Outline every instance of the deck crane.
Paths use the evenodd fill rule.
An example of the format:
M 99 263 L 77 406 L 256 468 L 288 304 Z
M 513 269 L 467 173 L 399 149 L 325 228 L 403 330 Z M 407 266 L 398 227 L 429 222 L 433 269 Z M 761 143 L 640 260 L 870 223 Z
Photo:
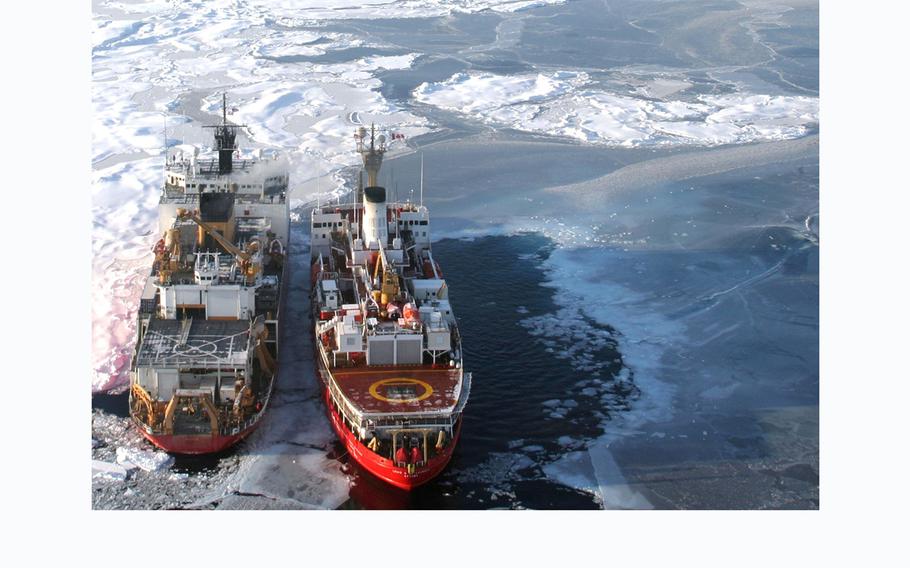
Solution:
M 179 220 L 188 219 L 194 222 L 208 234 L 214 238 L 222 247 L 237 259 L 238 268 L 245 277 L 248 285 L 252 285 L 255 281 L 255 279 L 260 270 L 259 264 L 254 261 L 254 254 L 260 250 L 260 243 L 255 240 L 247 244 L 247 250 L 243 250 L 232 243 L 213 227 L 201 219 L 196 211 L 189 211 L 185 209 L 178 208 L 176 212 Z
M 374 300 L 379 305 L 381 312 L 384 312 L 387 304 L 396 299 L 400 292 L 399 278 L 393 267 L 388 261 L 384 247 L 380 244 L 373 275 L 374 282 L 378 279 L 381 264 L 382 273 L 381 288 L 372 292 Z

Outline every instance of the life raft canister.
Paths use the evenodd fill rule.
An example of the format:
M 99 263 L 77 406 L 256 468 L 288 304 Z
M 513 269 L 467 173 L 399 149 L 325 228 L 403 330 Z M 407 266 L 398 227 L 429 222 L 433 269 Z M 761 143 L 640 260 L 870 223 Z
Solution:
M 403 310 L 403 316 L 406 322 L 420 322 L 420 317 L 419 312 L 417 308 L 413 302 L 409 302 L 404 305 Z

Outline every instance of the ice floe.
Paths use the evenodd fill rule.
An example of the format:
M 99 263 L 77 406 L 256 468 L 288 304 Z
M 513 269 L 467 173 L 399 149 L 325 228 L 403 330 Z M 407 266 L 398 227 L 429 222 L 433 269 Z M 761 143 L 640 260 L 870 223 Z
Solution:
M 542 134 L 573 138 L 584 142 L 620 146 L 665 145 L 714 145 L 794 138 L 807 133 L 818 121 L 818 99 L 814 97 L 740 93 L 725 95 L 701 95 L 673 100 L 658 100 L 610 92 L 597 84 L 584 72 L 559 71 L 550 73 L 503 75 L 484 72 L 461 72 L 442 82 L 421 84 L 414 91 L 414 98 L 423 103 L 465 114 L 493 125 Z M 664 84 L 660 94 L 674 94 L 685 90 L 679 81 L 676 92 Z
M 456 477 L 460 484 L 472 484 L 477 483 L 483 485 L 483 492 L 489 495 L 492 502 L 504 497 L 513 503 L 517 500 L 514 490 L 514 484 L 525 477 L 523 471 L 535 468 L 537 463 L 529 457 L 521 453 L 491 452 L 485 461 L 470 467 L 457 470 Z M 478 501 L 483 502 L 483 498 Z
M 645 497 L 627 485 L 607 447 L 600 444 L 595 444 L 582 451 L 571 452 L 542 467 L 544 474 L 553 481 L 592 494 L 603 507 L 609 509 L 648 509 L 653 508 Z
M 170 467 L 174 462 L 174 458 L 166 453 L 158 451 L 149 451 L 136 448 L 125 447 L 121 447 L 116 449 L 117 463 L 127 469 L 138 467 L 144 471 L 149 472 L 161 471 Z
M 566 0 L 405 0 L 401 1 L 379 0 L 323 0 L 313 5 L 302 4 L 293 0 L 250 0 L 249 7 L 259 7 L 297 22 L 332 19 L 389 18 L 417 18 L 447 16 L 458 13 L 470 14 L 487 10 L 502 13 L 509 13 L 535 7 L 562 3 Z
M 127 469 L 120 465 L 113 463 L 106 462 L 98 460 L 92 460 L 92 474 L 93 480 L 97 480 L 122 481 L 126 479 L 128 475 Z

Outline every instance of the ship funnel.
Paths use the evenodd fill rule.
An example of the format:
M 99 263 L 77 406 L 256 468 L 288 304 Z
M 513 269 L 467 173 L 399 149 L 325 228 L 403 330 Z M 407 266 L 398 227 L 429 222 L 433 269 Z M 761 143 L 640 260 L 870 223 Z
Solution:
M 369 186 L 364 189 L 363 210 L 363 228 L 362 233 L 365 248 L 374 249 L 387 245 L 388 239 L 388 226 L 386 210 L 386 189 L 378 186 Z

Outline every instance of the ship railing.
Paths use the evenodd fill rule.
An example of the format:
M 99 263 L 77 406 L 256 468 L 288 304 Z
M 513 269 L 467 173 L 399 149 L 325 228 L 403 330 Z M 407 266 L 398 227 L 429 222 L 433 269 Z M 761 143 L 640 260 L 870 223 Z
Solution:
M 348 420 L 351 424 L 355 424 L 359 427 L 362 427 L 362 414 L 356 410 L 342 394 L 340 390 L 328 371 L 319 369 L 319 373 L 323 380 L 327 384 L 331 397 L 341 412 L 344 418 Z M 330 366 L 325 352 L 320 349 L 320 353 L 326 366 Z
M 262 418 L 267 411 L 272 392 L 271 387 L 267 392 L 265 397 L 262 402 L 262 406 L 255 414 L 238 424 L 234 425 L 227 425 L 221 428 L 222 435 L 236 435 L 250 427 Z M 271 380 L 274 381 L 276 377 L 272 377 Z
M 373 428 L 386 428 L 390 427 L 401 428 L 405 426 L 410 429 L 425 428 L 435 428 L 442 427 L 449 428 L 453 427 L 458 418 L 455 414 L 450 413 L 445 416 L 432 417 L 424 416 L 402 415 L 380 417 L 373 415 L 365 415 L 364 418 L 367 425 Z
M 225 436 L 236 435 L 250 427 L 260 419 L 264 408 L 251 417 L 237 424 L 225 425 L 220 430 L 220 434 Z
M 336 403 L 342 411 L 343 415 L 351 422 L 360 425 L 361 420 L 361 416 L 345 397 L 344 397 L 334 381 L 329 378 L 330 390 L 332 396 Z
M 216 158 L 197 160 L 197 169 L 196 173 L 205 175 L 220 174 L 220 167 L 219 160 Z M 234 159 L 232 162 L 232 170 L 247 170 L 253 167 L 257 162 L 257 160 L 251 159 Z
M 150 361 L 139 361 L 136 367 L 142 367 L 170 369 L 219 369 L 244 370 L 246 367 L 246 351 L 240 352 L 235 351 L 232 355 L 239 358 L 242 352 L 244 357 L 243 361 L 237 360 L 232 361 L 226 357 L 221 359 L 214 355 L 206 357 L 209 359 L 193 358 L 181 358 L 178 356 L 171 356 L 158 354 Z
M 199 200 L 199 192 L 187 192 L 184 187 L 178 186 L 171 184 L 165 184 L 163 194 L 167 203 L 178 204 L 196 204 Z M 236 204 L 281 204 L 286 202 L 286 196 L 282 193 L 274 194 L 266 194 L 265 198 L 258 193 L 234 193 L 234 199 Z
M 195 203 L 199 201 L 198 193 L 186 193 L 182 187 L 174 190 L 167 187 L 165 189 L 165 195 L 168 203 L 181 204 L 186 204 Z
M 454 411 L 453 414 L 457 416 L 461 413 L 467 404 L 471 389 L 472 383 L 472 373 L 468 372 L 464 372 L 462 376 L 462 380 L 461 395 Z
M 422 329 L 415 330 L 398 326 L 397 322 L 393 328 L 385 327 L 387 328 L 376 327 L 369 331 L 367 335 L 406 335 L 404 334 L 415 335 L 422 334 Z

